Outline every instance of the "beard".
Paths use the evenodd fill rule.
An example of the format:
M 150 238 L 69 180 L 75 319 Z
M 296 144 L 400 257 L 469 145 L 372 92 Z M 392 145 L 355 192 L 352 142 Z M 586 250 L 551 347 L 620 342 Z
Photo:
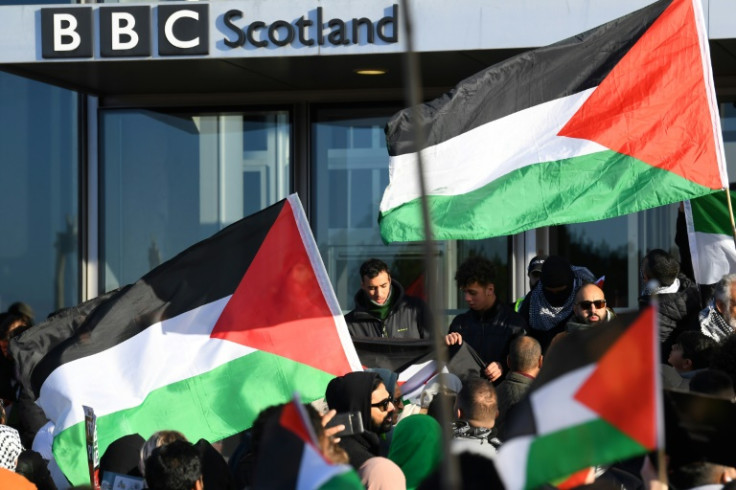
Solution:
M 724 318 L 730 327 L 735 331 L 736 331 L 736 317 L 734 317 L 729 314 L 726 315 L 728 316 L 724 316 Z
M 376 423 L 376 421 L 373 421 L 373 431 L 379 434 L 389 432 L 393 427 L 393 422 L 394 412 L 389 412 L 386 416 L 380 423 Z

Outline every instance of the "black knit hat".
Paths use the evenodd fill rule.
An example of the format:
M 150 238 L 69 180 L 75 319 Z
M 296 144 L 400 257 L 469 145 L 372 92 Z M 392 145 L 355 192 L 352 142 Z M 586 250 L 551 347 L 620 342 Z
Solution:
M 559 256 L 551 256 L 543 263 L 541 281 L 544 287 L 554 288 L 562 286 L 567 286 L 572 287 L 574 283 L 574 274 L 570 263 L 566 258 Z

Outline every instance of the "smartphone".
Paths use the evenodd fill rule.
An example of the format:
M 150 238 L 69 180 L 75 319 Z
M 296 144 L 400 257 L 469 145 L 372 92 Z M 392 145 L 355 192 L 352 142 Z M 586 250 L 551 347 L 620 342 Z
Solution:
M 363 424 L 361 412 L 357 411 L 338 413 L 328 422 L 326 428 L 333 427 L 339 425 L 344 425 L 345 429 L 335 434 L 336 437 L 340 437 L 350 435 L 362 433 L 365 431 Z

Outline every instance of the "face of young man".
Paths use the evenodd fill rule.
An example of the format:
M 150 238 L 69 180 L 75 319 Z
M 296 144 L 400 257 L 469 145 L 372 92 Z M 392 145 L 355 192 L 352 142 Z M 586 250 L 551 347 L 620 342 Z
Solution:
M 689 370 L 686 361 L 683 357 L 683 352 L 682 347 L 678 344 L 673 344 L 667 362 L 670 365 L 680 372 Z
M 582 287 L 576 296 L 576 301 L 574 307 L 575 314 L 579 321 L 589 324 L 594 324 L 604 322 L 607 316 L 606 301 L 603 292 L 600 288 L 591 284 Z
M 361 289 L 365 292 L 374 303 L 381 305 L 385 304 L 389 297 L 391 289 L 391 276 L 385 271 L 383 271 L 373 278 L 368 278 L 367 276 L 363 276 L 361 285 Z
M 371 394 L 371 419 L 372 431 L 379 433 L 383 433 L 387 432 L 392 428 L 395 409 L 391 396 L 388 392 L 384 384 L 381 383 Z
M 494 304 L 496 299 L 494 285 L 490 284 L 483 286 L 476 282 L 474 282 L 462 288 L 464 299 L 470 309 L 476 311 L 484 311 L 491 308 Z

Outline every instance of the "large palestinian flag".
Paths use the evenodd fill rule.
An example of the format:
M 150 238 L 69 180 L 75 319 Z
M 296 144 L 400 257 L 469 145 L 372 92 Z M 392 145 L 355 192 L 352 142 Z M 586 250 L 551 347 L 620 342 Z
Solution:
M 559 43 L 513 57 L 465 80 L 444 96 L 417 108 L 427 141 L 422 157 L 433 232 L 436 239 L 475 239 L 513 234 L 541 226 L 590 221 L 614 217 L 707 194 L 728 186 L 720 125 L 700 0 L 664 0 Z M 389 120 L 386 131 L 390 163 L 390 181 L 380 205 L 380 227 L 384 242 L 424 240 L 416 165 L 415 123 L 411 109 L 405 109 Z
M 306 402 L 323 396 L 327 384 L 333 377 L 361 368 L 298 197 L 293 196 L 230 226 L 151 271 L 134 284 L 62 314 L 26 332 L 10 348 L 21 369 L 22 382 L 55 425 L 54 454 L 60 467 L 75 485 L 87 481 L 83 404 L 95 409 L 101 455 L 113 440 L 135 432 L 147 439 L 156 430 L 177 429 L 191 439 L 218 440 L 247 428 L 262 408 L 289 400 L 296 389 Z
M 511 490 L 534 487 L 562 479 L 583 468 L 610 463 L 648 452 L 663 445 L 662 407 L 659 372 L 659 343 L 655 309 L 649 308 L 636 318 L 631 314 L 622 314 L 609 324 L 570 334 L 550 348 L 539 376 L 531 385 L 529 394 L 509 414 L 505 427 L 505 443 L 500 449 L 496 464 L 507 488 Z
M 713 284 L 717 282 L 726 274 L 736 272 L 736 249 L 726 193 L 725 191 L 691 200 L 685 203 L 685 212 L 689 244 L 693 267 L 694 278 L 698 284 Z M 731 192 L 731 207 L 736 199 L 736 192 Z

